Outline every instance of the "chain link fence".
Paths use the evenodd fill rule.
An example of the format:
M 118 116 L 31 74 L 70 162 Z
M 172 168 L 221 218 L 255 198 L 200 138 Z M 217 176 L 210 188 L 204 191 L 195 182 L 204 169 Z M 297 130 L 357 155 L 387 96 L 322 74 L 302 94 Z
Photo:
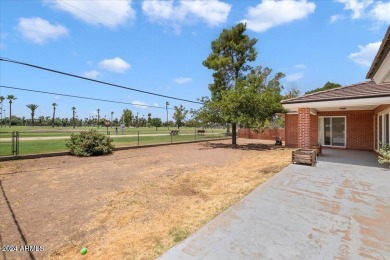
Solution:
M 221 129 L 186 129 L 186 128 L 166 130 L 142 129 L 144 130 L 130 129 L 104 128 L 97 130 L 111 137 L 116 148 L 124 148 L 129 147 L 180 143 L 213 140 L 227 138 L 226 132 Z M 44 131 L 40 130 L 27 132 L 20 131 L 8 132 L 0 132 L 0 157 L 16 156 L 21 155 L 30 155 L 63 152 L 67 152 L 66 142 L 69 140 L 71 134 L 82 132 L 77 130 L 71 131 Z

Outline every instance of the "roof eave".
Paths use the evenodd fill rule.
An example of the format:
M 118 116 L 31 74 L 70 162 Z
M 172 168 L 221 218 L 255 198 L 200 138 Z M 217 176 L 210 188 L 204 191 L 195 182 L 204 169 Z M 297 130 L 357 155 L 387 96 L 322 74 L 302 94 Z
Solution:
M 300 101 L 284 102 L 282 101 L 281 103 L 282 105 L 287 104 L 295 104 L 306 103 L 321 102 L 334 101 L 345 100 L 360 99 L 375 98 L 386 97 L 390 97 L 390 94 L 384 94 L 382 95 L 367 96 L 351 97 L 345 97 L 326 99 L 322 99 L 306 101 Z
M 373 79 L 376 72 L 377 72 L 383 61 L 389 53 L 390 51 L 390 26 L 389 26 L 384 38 L 372 64 L 366 76 L 366 79 Z

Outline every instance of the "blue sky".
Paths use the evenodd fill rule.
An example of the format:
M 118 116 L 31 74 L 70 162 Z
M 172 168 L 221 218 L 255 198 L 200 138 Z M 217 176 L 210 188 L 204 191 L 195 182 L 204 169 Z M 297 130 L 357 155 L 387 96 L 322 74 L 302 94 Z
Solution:
M 366 74 L 390 22 L 390 1 L 356 0 L 313 1 L 307 0 L 276 1 L 272 0 L 216 1 L 187 0 L 183 1 L 124 1 L 119 0 L 111 1 L 1 0 L 0 51 L 2 57 L 21 61 L 70 73 L 156 93 L 192 100 L 209 95 L 208 84 L 212 82 L 211 71 L 201 65 L 211 51 L 210 44 L 224 28 L 230 28 L 241 21 L 246 22 L 249 36 L 259 39 L 256 47 L 259 54 L 254 66 L 260 65 L 272 68 L 274 72 L 282 72 L 287 75 L 283 80 L 285 91 L 295 86 L 303 92 L 323 86 L 328 80 L 345 85 L 365 81 Z M 22 88 L 159 106 L 164 106 L 167 100 L 172 106 L 183 104 L 187 109 L 200 107 L 195 104 L 166 99 L 80 80 L 5 62 L 0 62 L 0 85 Z M 0 95 L 14 94 L 18 99 L 13 102 L 13 114 L 28 117 L 30 113 L 25 104 L 35 103 L 39 105 L 35 116 L 50 116 L 52 112 L 51 103 L 58 102 L 57 115 L 63 117 L 72 117 L 71 107 L 75 105 L 79 119 L 96 115 L 96 109 L 100 108 L 102 116 L 110 117 L 111 110 L 117 118 L 125 107 L 142 116 L 150 112 L 154 116 L 165 118 L 165 110 L 84 100 L 1 88 Z M 4 106 L 8 115 L 8 102 Z

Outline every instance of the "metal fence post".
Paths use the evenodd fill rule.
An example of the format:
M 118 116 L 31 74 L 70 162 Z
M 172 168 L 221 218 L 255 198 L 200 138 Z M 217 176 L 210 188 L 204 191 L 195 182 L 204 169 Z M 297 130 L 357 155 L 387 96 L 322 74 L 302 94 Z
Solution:
M 20 132 L 16 131 L 16 148 L 15 155 L 18 156 L 19 154 L 19 133 Z
M 12 155 L 16 154 L 15 153 L 15 133 L 13 130 L 12 135 Z
M 140 139 L 139 132 L 138 130 L 138 147 L 139 145 Z
M 171 143 L 172 145 L 172 140 L 173 136 L 172 138 L 173 135 L 171 131 L 170 135 L 171 139 Z

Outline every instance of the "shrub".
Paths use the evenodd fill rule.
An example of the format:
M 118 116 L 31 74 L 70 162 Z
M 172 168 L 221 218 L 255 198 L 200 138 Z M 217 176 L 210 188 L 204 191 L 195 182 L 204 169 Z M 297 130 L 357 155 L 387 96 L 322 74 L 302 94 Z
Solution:
M 390 145 L 388 144 L 381 144 L 380 148 L 379 149 L 379 155 L 378 162 L 383 164 L 386 163 L 390 163 Z
M 71 154 L 78 156 L 91 156 L 102 155 L 111 153 L 114 146 L 112 143 L 113 139 L 108 137 L 104 134 L 100 133 L 95 130 L 90 130 L 88 131 L 83 131 L 79 133 L 75 133 L 71 135 L 70 140 L 66 144 L 67 148 L 70 150 Z

